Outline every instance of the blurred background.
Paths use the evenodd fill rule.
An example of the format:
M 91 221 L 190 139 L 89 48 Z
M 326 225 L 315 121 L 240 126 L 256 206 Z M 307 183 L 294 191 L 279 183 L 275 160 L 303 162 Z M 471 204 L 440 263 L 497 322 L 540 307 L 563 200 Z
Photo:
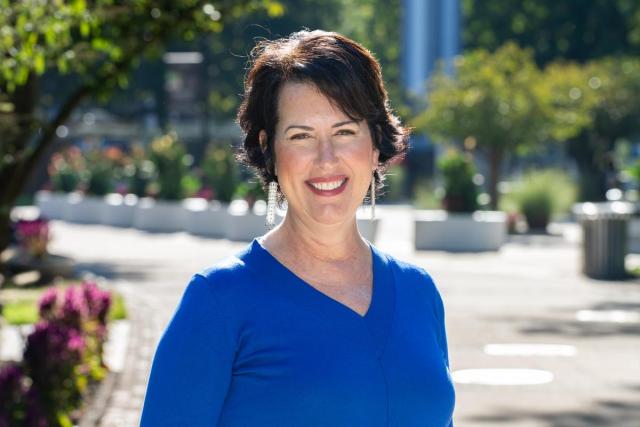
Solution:
M 459 395 L 454 419 L 457 426 L 640 426 L 640 417 L 640 149 L 640 2 L 629 0 L 484 0 L 258 0 L 218 1 L 0 0 L 0 390 L 0 425 L 115 425 L 136 425 L 153 351 L 190 274 L 241 248 L 264 231 L 265 195 L 251 171 L 238 166 L 233 156 L 243 137 L 235 121 L 250 53 L 257 41 L 281 37 L 304 28 L 337 31 L 368 47 L 381 64 L 392 108 L 413 131 L 409 155 L 390 167 L 374 221 L 365 205 L 357 215 L 361 234 L 388 252 L 421 265 L 434 275 L 446 302 L 452 374 Z

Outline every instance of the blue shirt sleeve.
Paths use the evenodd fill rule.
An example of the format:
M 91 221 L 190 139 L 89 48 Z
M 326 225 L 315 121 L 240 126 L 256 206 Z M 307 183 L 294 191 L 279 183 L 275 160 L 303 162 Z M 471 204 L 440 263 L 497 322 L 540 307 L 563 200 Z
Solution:
M 192 277 L 172 318 L 161 338 L 154 356 L 141 417 L 140 427 L 155 427 L 183 425 L 193 427 L 216 426 L 230 382 L 235 348 L 234 342 L 225 325 L 224 317 L 217 307 L 210 283 L 202 276 L 197 274 Z

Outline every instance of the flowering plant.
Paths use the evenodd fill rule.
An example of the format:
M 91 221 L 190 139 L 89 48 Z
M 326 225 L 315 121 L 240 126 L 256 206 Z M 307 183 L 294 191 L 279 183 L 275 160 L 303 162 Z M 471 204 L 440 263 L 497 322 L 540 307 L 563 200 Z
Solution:
M 43 257 L 47 252 L 47 247 L 51 238 L 49 224 L 49 222 L 46 218 L 40 217 L 33 220 L 20 219 L 16 224 L 16 237 L 21 247 L 34 257 Z
M 19 425 L 44 427 L 56 425 L 72 425 L 70 414 L 78 407 L 90 381 L 100 381 L 107 372 L 102 357 L 103 344 L 106 338 L 107 315 L 111 304 L 111 294 L 98 288 L 94 282 L 85 281 L 79 285 L 62 290 L 49 288 L 39 300 L 39 321 L 27 340 L 22 364 L 9 364 L 0 370 L 0 427 Z

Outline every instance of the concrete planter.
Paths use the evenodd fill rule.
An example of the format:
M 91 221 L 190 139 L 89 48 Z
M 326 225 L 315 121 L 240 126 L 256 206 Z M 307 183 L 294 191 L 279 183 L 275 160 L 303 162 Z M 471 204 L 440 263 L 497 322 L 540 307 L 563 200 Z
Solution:
M 257 201 L 254 205 L 253 209 L 249 209 L 247 202 L 243 200 L 235 200 L 229 205 L 228 212 L 229 216 L 226 237 L 231 240 L 236 241 L 250 241 L 256 237 L 263 235 L 268 231 L 265 223 L 266 219 L 266 203 L 263 201 Z M 282 216 L 276 214 L 276 225 L 282 220 Z
M 371 243 L 375 243 L 379 226 L 379 214 L 372 222 L 370 209 L 359 209 L 356 213 L 357 226 L 359 231 L 361 235 Z
M 419 250 L 439 250 L 456 252 L 494 251 L 499 249 L 506 240 L 507 228 L 506 213 L 499 211 L 477 211 L 471 214 L 451 213 L 438 210 L 414 210 L 415 233 L 414 240 L 415 248 Z
M 173 232 L 186 230 L 186 223 L 187 211 L 184 209 L 182 201 L 164 201 L 146 197 L 139 200 L 134 214 L 133 225 L 136 229 L 155 232 Z
M 206 199 L 200 198 L 185 199 L 183 206 L 186 211 L 186 229 L 190 234 L 218 238 L 224 238 L 226 237 L 230 216 L 228 212 L 229 205 L 218 201 L 214 201 L 208 202 Z
M 36 192 L 35 197 L 36 204 L 41 214 L 42 215 L 49 219 L 62 219 L 66 204 L 67 193 L 54 192 L 43 190 Z
M 138 197 L 133 194 L 122 195 L 116 193 L 112 193 L 105 196 L 104 200 L 105 204 L 100 221 L 102 224 L 121 227 L 131 227 L 133 223 L 138 201 Z
M 106 205 L 102 196 L 96 196 L 84 195 L 78 192 L 72 192 L 67 195 L 65 208 L 64 206 L 62 219 L 71 222 L 89 224 L 96 224 L 100 222 L 102 216 L 102 212 L 105 208 Z

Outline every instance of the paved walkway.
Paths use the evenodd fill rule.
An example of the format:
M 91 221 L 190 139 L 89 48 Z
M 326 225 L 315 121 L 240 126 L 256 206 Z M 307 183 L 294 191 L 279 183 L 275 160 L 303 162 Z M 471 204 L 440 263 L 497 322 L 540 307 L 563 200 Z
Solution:
M 529 369 L 541 371 L 551 382 L 535 385 L 492 385 L 456 383 L 457 398 L 455 420 L 456 427 L 495 426 L 542 427 L 607 426 L 640 427 L 640 281 L 604 282 L 588 280 L 579 274 L 579 248 L 558 238 L 543 236 L 515 239 L 497 253 L 455 254 L 440 252 L 414 252 L 411 243 L 412 229 L 410 211 L 399 207 L 383 207 L 381 228 L 377 246 L 398 257 L 424 266 L 434 277 L 445 300 L 451 364 L 455 379 L 463 382 L 466 369 Z M 52 252 L 74 257 L 82 267 L 111 278 L 126 296 L 132 321 L 130 346 L 123 372 L 118 378 L 101 426 L 126 427 L 137 425 L 152 355 L 162 330 L 168 321 L 191 274 L 244 247 L 245 243 L 199 238 L 184 233 L 152 234 L 134 230 L 85 225 L 75 225 L 55 221 L 53 227 Z M 487 344 L 561 344 L 557 347 L 501 347 Z M 495 381 L 500 378 L 494 372 L 488 380 Z M 506 379 L 517 378 L 513 370 Z M 640 261 L 630 257 L 629 262 Z

